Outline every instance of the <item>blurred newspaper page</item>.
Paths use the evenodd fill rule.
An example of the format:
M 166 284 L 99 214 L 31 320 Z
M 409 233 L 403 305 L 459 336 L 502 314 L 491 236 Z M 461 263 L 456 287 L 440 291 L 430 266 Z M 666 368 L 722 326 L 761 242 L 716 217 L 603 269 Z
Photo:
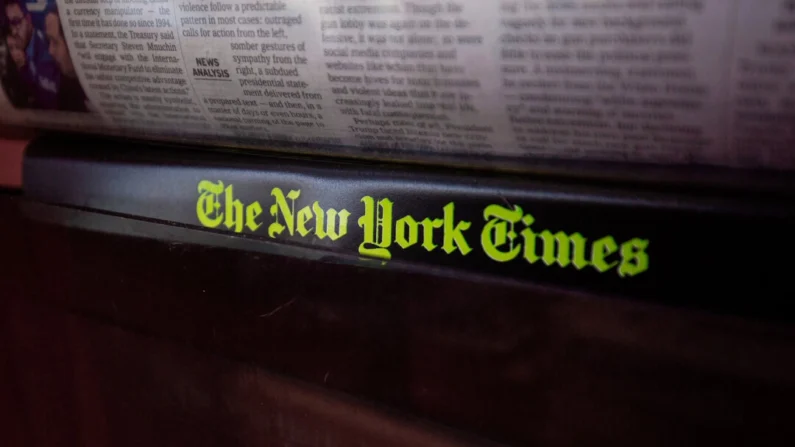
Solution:
M 380 149 L 392 153 L 474 155 L 509 158 L 536 157 L 784 168 L 795 166 L 795 0 L 524 0 L 516 1 L 292 0 L 4 0 L 0 21 L 0 119 L 5 123 L 249 146 L 271 140 Z

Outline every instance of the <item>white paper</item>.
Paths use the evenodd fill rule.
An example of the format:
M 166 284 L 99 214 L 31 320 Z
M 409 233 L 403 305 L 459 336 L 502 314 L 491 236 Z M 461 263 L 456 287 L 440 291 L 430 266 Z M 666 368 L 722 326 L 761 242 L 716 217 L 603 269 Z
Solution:
M 795 168 L 795 2 L 788 0 L 525 0 L 516 1 L 262 0 L 58 0 L 59 14 L 71 57 L 91 113 L 12 106 L 6 96 L 0 97 L 2 121 L 52 127 L 74 126 L 80 129 L 246 145 L 269 140 L 318 143 L 436 154 L 472 154 L 511 158 L 529 156 L 687 164 L 691 163 L 780 168 Z

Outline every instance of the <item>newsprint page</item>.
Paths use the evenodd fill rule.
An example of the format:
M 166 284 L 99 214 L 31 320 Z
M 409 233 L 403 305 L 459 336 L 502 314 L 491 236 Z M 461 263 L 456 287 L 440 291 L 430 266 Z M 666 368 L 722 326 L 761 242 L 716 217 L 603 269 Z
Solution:
M 482 154 L 494 157 L 531 157 L 736 166 L 795 169 L 795 0 L 101 0 L 2 0 L 0 19 L 0 121 L 10 124 L 252 146 L 269 140 L 449 155 Z

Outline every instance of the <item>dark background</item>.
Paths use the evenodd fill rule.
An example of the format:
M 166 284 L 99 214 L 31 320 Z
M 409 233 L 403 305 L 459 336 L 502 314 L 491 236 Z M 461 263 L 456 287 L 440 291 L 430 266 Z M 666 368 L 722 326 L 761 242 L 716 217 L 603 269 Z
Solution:
M 788 325 L 548 288 L 325 263 L 280 256 L 81 230 L 24 219 L 25 199 L 20 193 L 0 193 L 0 242 L 4 260 L 0 278 L 0 442 L 4 445 L 465 445 L 489 439 L 512 445 L 571 446 L 594 445 L 789 445 L 795 433 L 791 420 L 795 383 L 795 331 Z M 788 299 L 792 294 L 782 290 L 780 296 L 745 294 L 744 299 Z M 195 230 L 172 227 L 173 236 Z

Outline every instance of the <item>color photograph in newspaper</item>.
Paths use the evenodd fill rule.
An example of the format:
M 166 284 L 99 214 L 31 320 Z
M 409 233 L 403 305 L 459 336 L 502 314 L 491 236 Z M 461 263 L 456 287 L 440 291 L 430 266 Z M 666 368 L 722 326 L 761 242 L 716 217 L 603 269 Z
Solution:
M 82 112 L 90 111 L 88 100 L 84 91 L 80 84 L 66 41 L 57 6 L 54 0 L 40 0 L 34 3 L 23 0 L 1 0 L 3 8 L 0 17 L 0 82 L 8 99 L 14 107 L 28 109 L 43 109 Z

